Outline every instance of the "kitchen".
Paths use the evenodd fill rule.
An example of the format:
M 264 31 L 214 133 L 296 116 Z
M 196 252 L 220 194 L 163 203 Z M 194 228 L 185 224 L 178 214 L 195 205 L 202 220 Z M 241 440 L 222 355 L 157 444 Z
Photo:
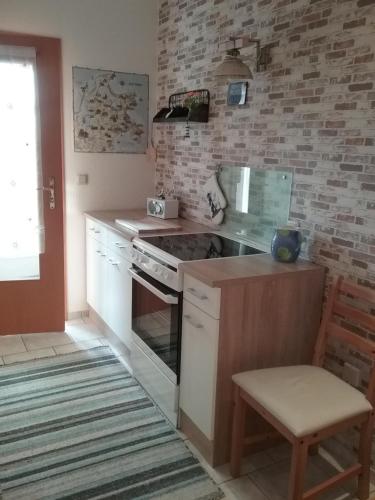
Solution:
M 296 2 L 183 2 L 110 2 L 110 6 L 97 2 L 67 2 L 63 9 L 54 2 L 35 2 L 35 9 L 20 0 L 1 3 L 1 30 L 60 37 L 62 41 L 65 176 L 66 292 L 67 319 L 87 322 L 87 314 L 121 353 L 121 357 L 173 425 L 178 425 L 209 469 L 220 470 L 230 457 L 231 374 L 270 365 L 310 363 L 319 325 L 323 291 L 337 275 L 368 288 L 373 287 L 373 129 L 372 125 L 373 83 L 373 3 L 361 0 L 344 3 L 300 0 Z M 72 74 L 73 67 L 98 68 L 149 76 L 149 125 L 147 154 L 115 154 L 74 150 Z M 229 212 L 234 205 L 244 211 L 245 198 L 239 203 L 237 193 L 249 191 L 249 170 L 281 174 L 266 194 L 276 200 L 271 213 L 279 219 L 272 225 L 262 224 L 263 233 L 240 233 L 251 225 Z M 134 310 L 154 314 L 156 293 L 167 295 L 169 314 L 156 321 L 161 330 L 166 319 L 170 345 L 179 345 L 177 360 L 161 365 L 144 339 L 145 330 Z M 208 90 L 208 119 L 169 121 L 158 113 L 169 106 L 170 96 L 203 89 Z M 295 264 L 277 264 L 269 253 L 274 226 L 291 221 L 304 237 L 302 253 Z M 252 470 L 229 483 L 222 490 L 237 497 L 279 498 L 278 490 Z M 360 374 L 362 387 L 369 376 L 369 363 L 338 345 L 328 355 L 327 368 L 341 375 L 346 362 Z M 225 78 L 213 75 L 232 46 L 231 37 L 239 37 L 235 42 L 252 77 Z M 146 218 L 146 200 L 163 191 L 179 203 L 178 219 Z M 229 104 L 229 82 L 247 82 L 245 104 Z M 246 344 L 246 323 L 254 312 L 261 311 L 256 330 L 269 341 L 264 343 L 254 334 L 254 344 Z M 350 452 L 355 447 L 356 436 L 350 433 L 329 446 Z M 221 198 L 216 178 L 230 203 L 224 210 L 224 225 L 215 223 Z M 126 228 L 115 220 L 152 224 L 142 235 Z M 188 260 L 196 245 L 198 250 L 220 258 Z M 191 340 L 201 330 L 210 332 L 206 345 Z M 248 41 L 256 38 L 266 66 L 257 67 L 257 45 Z M 290 194 L 279 200 L 279 185 L 290 182 Z M 151 228 L 164 223 L 175 224 L 172 232 Z M 272 327 L 282 341 L 272 350 Z M 206 193 L 216 193 L 214 212 Z M 230 173 L 240 172 L 241 182 L 231 180 Z M 266 254 L 247 255 L 249 246 Z M 284 480 L 290 471 L 282 457 Z M 272 293 L 260 281 L 273 282 Z M 196 236 L 178 240 L 179 232 Z M 272 441 L 271 431 L 258 432 Z M 172 327 L 176 314 L 182 325 Z M 289 278 L 288 294 L 282 292 Z M 269 300 L 268 309 L 260 299 Z M 251 289 L 257 290 L 249 301 Z

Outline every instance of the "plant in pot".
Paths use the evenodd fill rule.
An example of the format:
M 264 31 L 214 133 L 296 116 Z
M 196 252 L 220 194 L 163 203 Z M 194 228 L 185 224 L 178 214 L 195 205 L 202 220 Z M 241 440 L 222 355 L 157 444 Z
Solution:
M 188 121 L 207 121 L 208 104 L 201 101 L 201 97 L 199 93 L 193 91 L 188 93 L 184 101 L 184 107 L 189 108 Z
M 190 126 L 189 122 L 192 121 L 199 122 L 203 122 L 207 121 L 208 115 L 208 104 L 201 101 L 201 96 L 199 92 L 192 91 L 187 93 L 184 102 L 184 107 L 188 109 L 189 111 L 187 118 L 186 125 L 185 138 L 190 138 Z

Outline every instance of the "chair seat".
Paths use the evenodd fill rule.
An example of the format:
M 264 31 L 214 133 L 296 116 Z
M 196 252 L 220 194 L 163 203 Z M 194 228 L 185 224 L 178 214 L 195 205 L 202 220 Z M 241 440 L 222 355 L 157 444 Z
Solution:
M 344 420 L 372 410 L 372 406 L 362 393 L 323 368 L 307 365 L 301 365 L 248 371 L 236 374 L 232 377 L 233 381 L 282 423 L 294 436 L 299 437 L 312 433 Z

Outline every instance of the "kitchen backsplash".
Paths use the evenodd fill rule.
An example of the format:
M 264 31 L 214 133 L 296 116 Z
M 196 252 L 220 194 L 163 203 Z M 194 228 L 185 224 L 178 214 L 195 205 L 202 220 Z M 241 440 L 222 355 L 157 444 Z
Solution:
M 269 250 L 275 227 L 285 226 L 288 222 L 291 197 L 292 174 L 288 172 L 280 172 L 246 167 L 222 166 L 219 171 L 218 180 L 228 204 L 225 213 L 225 217 L 223 225 L 224 230 L 238 235 L 243 238 L 259 243 Z

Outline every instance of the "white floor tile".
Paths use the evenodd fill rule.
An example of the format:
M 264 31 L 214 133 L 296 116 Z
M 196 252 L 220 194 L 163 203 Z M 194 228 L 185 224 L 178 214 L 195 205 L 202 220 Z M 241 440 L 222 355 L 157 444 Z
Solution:
M 0 356 L 19 353 L 27 351 L 20 335 L 11 335 L 7 336 L 0 336 Z
M 98 329 L 98 327 L 92 323 L 86 323 L 81 320 L 80 321 L 68 322 L 65 329 L 66 333 L 76 341 L 85 341 L 97 339 L 103 336 L 102 332 Z
M 85 324 L 85 323 L 82 317 L 79 318 L 71 319 L 66 322 L 66 327 L 68 326 L 72 326 Z
M 26 346 L 27 350 L 41 349 L 41 348 L 67 344 L 72 343 L 72 339 L 66 333 L 62 332 L 50 332 L 46 333 L 25 334 L 21 336 Z
M 288 483 L 290 471 L 290 460 L 287 459 L 276 463 L 268 467 L 257 470 L 249 475 L 250 478 L 267 497 L 273 500 L 286 500 L 288 493 Z M 318 466 L 319 457 L 315 458 L 309 461 L 305 484 L 305 490 L 306 490 L 334 475 L 337 471 L 328 463 L 324 466 L 321 464 Z M 331 491 L 321 495 L 320 500 L 335 500 L 346 492 L 343 488 L 339 487 Z
M 283 442 L 283 443 L 273 447 L 268 450 L 268 452 L 272 459 L 276 462 L 287 459 L 291 459 L 292 445 L 288 442 Z
M 230 473 L 229 464 L 225 464 L 214 468 L 208 463 L 200 452 L 188 439 L 185 443 L 197 458 L 208 473 L 217 484 L 220 484 L 233 479 Z M 265 452 L 258 452 L 243 459 L 241 466 L 241 475 L 245 475 L 258 469 L 274 463 L 270 456 Z
M 222 490 L 225 495 L 225 499 L 232 500 L 269 500 L 255 484 L 247 477 L 242 477 L 224 483 L 219 486 Z
M 43 348 L 45 349 L 34 350 L 21 353 L 6 355 L 3 358 L 6 365 L 18 362 L 22 362 L 47 357 L 55 356 L 55 351 L 51 348 Z
M 76 342 L 69 344 L 62 345 L 58 346 L 54 346 L 54 351 L 55 349 L 56 354 L 66 354 L 75 352 L 89 349 L 97 347 L 101 347 L 102 345 L 99 340 L 95 339 L 97 340 L 91 340 Z

